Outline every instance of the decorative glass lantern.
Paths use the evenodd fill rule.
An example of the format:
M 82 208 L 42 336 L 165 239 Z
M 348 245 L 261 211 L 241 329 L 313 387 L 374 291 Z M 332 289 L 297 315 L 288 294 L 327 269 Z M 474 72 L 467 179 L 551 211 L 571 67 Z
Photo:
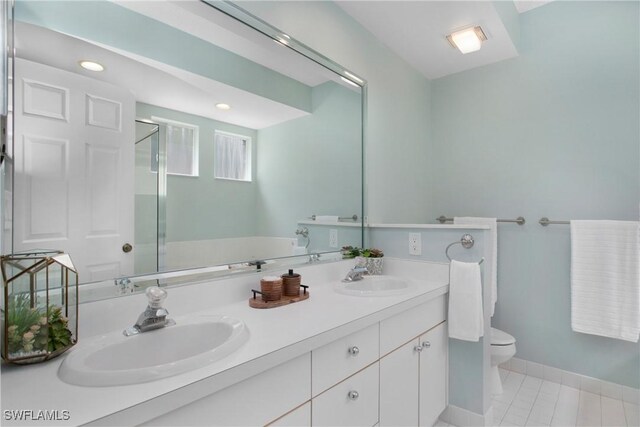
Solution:
M 37 363 L 56 357 L 74 345 L 77 341 L 78 283 L 78 274 L 69 255 L 60 251 L 36 250 L 34 251 L 7 255 L 0 257 L 0 264 L 3 282 L 2 305 L 2 358 L 8 362 L 20 364 Z

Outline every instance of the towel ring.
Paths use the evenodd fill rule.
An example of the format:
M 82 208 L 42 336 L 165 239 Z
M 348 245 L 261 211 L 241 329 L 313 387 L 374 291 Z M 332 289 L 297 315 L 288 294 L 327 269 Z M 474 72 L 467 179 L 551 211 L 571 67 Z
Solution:
M 449 261 L 450 261 L 451 263 L 452 259 L 449 255 L 448 252 L 451 247 L 452 246 L 456 244 L 460 244 L 466 249 L 472 248 L 474 245 L 474 240 L 471 234 L 464 234 L 459 241 L 454 242 L 450 244 L 446 247 L 445 254 Z M 484 256 L 478 263 L 479 265 L 483 263 L 484 261 Z

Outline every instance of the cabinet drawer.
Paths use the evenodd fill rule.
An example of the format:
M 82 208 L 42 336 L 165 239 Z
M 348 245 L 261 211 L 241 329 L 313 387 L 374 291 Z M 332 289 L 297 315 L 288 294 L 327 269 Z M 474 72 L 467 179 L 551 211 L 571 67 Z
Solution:
M 379 364 L 375 363 L 362 371 L 338 384 L 312 400 L 312 426 L 372 426 L 378 422 L 378 405 L 379 399 L 378 395 L 379 383 Z
M 312 395 L 315 396 L 368 365 L 379 359 L 379 324 L 374 324 L 362 330 L 312 351 Z
M 310 394 L 309 374 L 310 362 L 310 352 L 304 355 L 203 398 L 142 424 L 146 426 L 176 426 L 180 425 L 199 426 L 233 426 L 264 425 L 309 400 Z
M 446 319 L 445 296 L 443 295 L 426 303 L 408 310 L 393 317 L 380 322 L 380 355 L 383 356 L 398 347 L 428 330 L 432 328 Z

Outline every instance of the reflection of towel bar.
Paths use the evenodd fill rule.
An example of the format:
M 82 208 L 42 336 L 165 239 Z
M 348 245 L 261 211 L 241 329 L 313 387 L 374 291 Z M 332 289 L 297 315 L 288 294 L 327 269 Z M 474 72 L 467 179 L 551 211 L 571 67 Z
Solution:
M 526 221 L 524 217 L 520 216 L 518 218 L 514 219 L 496 219 L 496 222 L 515 223 L 519 225 L 524 225 Z M 446 222 L 453 222 L 455 218 L 450 218 L 443 215 L 435 219 L 442 224 Z
M 452 259 L 448 253 L 450 247 L 456 244 L 461 244 L 464 248 L 468 249 L 474 246 L 474 240 L 471 234 L 465 234 L 461 237 L 460 241 L 457 241 L 452 243 L 447 246 L 445 252 L 446 256 L 449 260 L 451 263 Z M 478 263 L 478 264 L 482 264 L 484 262 L 484 258 L 482 258 Z
M 358 219 L 358 217 L 355 213 L 353 216 L 349 217 L 338 217 L 338 220 L 348 220 L 357 221 Z M 316 215 L 314 214 L 309 218 L 315 221 L 316 219 Z

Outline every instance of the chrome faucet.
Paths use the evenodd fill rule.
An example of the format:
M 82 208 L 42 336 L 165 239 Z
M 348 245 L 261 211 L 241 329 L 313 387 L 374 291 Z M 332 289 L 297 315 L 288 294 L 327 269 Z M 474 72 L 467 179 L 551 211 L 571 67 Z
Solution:
M 368 274 L 368 269 L 365 267 L 362 267 L 356 266 L 350 270 L 347 274 L 347 276 L 341 281 L 346 282 L 350 282 L 362 280 L 364 274 Z
M 137 322 L 133 326 L 126 329 L 122 332 L 126 336 L 130 336 L 167 326 L 175 325 L 175 321 L 171 319 L 167 319 L 168 312 L 162 305 L 167 296 L 167 292 L 157 286 L 146 288 L 145 292 L 149 301 L 148 305 L 144 312 L 139 315 Z

